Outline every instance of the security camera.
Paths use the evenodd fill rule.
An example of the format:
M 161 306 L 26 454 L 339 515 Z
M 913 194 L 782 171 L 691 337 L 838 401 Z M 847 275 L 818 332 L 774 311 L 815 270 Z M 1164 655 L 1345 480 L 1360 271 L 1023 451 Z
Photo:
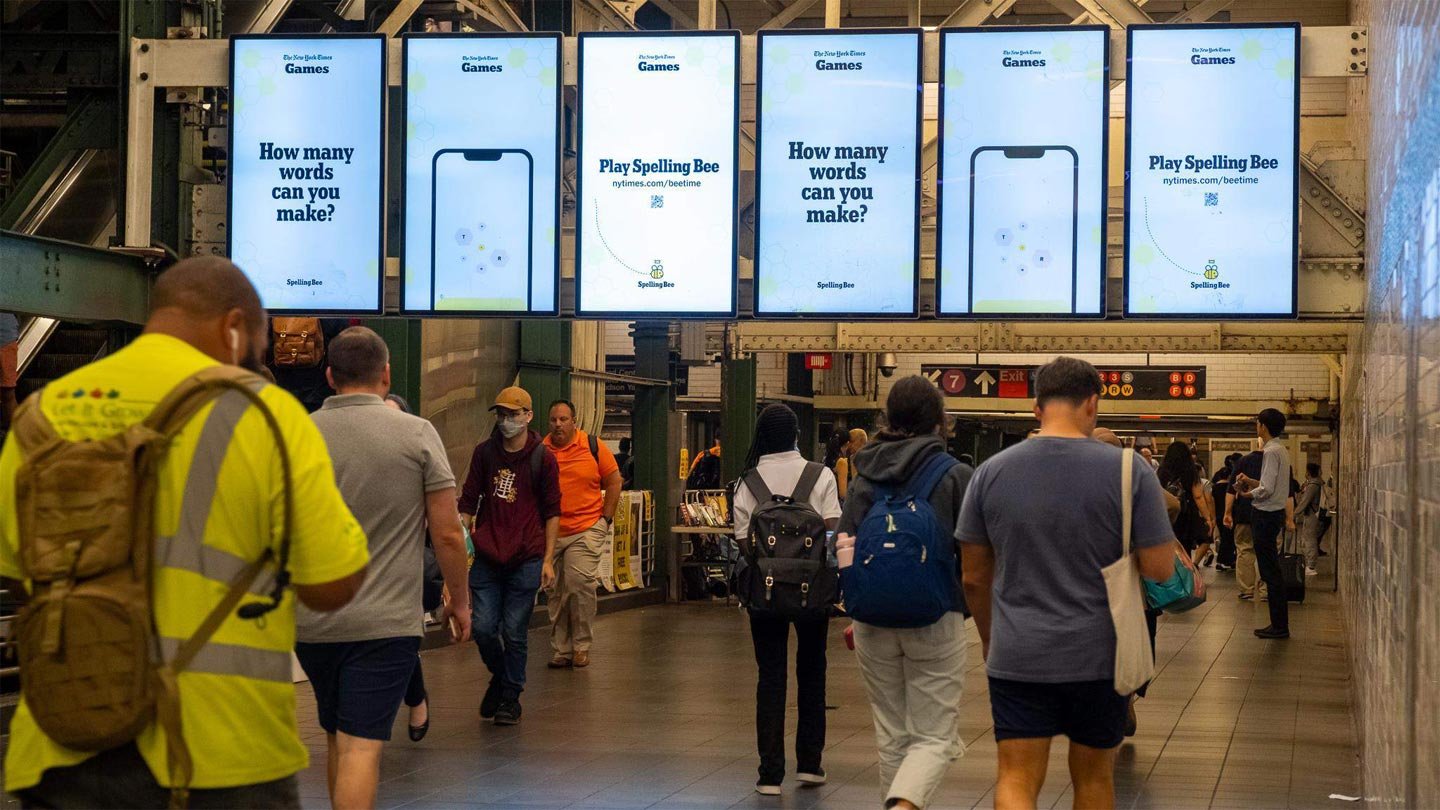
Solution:
M 879 371 L 883 376 L 888 378 L 893 376 L 898 366 L 898 361 L 896 355 L 892 352 L 888 352 L 878 355 L 877 364 Z

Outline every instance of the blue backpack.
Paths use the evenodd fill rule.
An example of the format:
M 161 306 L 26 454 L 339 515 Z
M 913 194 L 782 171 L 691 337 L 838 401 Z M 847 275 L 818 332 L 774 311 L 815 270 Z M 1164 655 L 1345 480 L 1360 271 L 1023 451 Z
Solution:
M 843 597 L 847 613 L 855 620 L 880 627 L 911 628 L 931 625 L 953 609 L 956 560 L 952 529 L 942 525 L 929 501 L 932 491 L 958 461 L 941 451 L 922 464 L 900 489 L 874 484 L 874 501 L 859 526 L 853 564 L 842 571 Z

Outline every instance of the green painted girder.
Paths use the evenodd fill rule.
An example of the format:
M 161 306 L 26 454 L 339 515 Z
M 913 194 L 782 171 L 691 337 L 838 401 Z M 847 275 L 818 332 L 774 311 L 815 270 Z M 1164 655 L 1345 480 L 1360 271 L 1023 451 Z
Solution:
M 72 321 L 93 322 L 102 321 L 143 325 L 148 313 L 152 275 L 142 258 L 74 243 L 0 230 L 0 310 Z

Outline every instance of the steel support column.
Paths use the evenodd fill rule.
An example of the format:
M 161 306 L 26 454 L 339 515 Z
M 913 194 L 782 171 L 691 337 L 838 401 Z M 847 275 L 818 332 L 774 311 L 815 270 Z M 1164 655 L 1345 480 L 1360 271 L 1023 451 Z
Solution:
M 548 427 L 548 406 L 552 401 L 570 398 L 571 326 L 570 322 L 526 320 L 520 323 L 519 357 L 517 361 L 519 385 L 531 395 L 534 405 L 535 421 L 532 425 L 543 434 Z
M 791 395 L 803 397 L 813 397 L 813 372 L 807 368 L 805 354 L 789 353 L 786 357 L 787 380 L 786 385 L 786 392 Z M 814 405 L 791 401 L 786 404 L 797 414 L 799 425 L 798 446 L 805 457 L 814 460 L 813 453 L 817 445 L 817 425 Z
M 722 453 L 722 481 L 732 481 L 740 476 L 754 434 L 757 417 L 757 361 L 752 355 L 744 358 L 723 357 L 721 365 L 721 438 L 724 449 Z
M 655 585 L 661 586 L 672 600 L 677 598 L 678 575 L 670 583 L 677 550 L 669 529 L 673 521 L 671 492 L 676 488 L 678 444 L 671 441 L 675 434 L 671 425 L 674 406 L 674 387 L 637 386 L 635 390 L 632 423 L 635 487 L 652 492 L 653 522 L 655 534 Z M 654 379 L 671 379 L 668 322 L 640 321 L 633 325 L 636 376 Z

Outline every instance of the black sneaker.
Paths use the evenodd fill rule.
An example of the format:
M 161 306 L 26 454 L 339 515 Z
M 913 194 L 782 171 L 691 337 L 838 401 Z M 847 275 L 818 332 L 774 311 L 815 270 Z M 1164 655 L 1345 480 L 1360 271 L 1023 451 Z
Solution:
M 796 778 L 802 787 L 817 787 L 825 785 L 827 781 L 827 775 L 823 768 L 818 768 L 808 771 L 797 771 Z
M 1271 626 L 1265 627 L 1254 631 L 1255 636 L 1264 639 L 1288 639 L 1290 635 L 1288 630 L 1279 630 Z
M 500 703 L 500 687 L 498 679 L 494 679 L 490 683 L 480 703 L 479 712 L 480 718 L 488 720 L 495 717 Z
M 494 716 L 494 723 L 498 726 L 512 726 L 520 723 L 522 710 L 519 701 L 514 699 L 501 700 Z

